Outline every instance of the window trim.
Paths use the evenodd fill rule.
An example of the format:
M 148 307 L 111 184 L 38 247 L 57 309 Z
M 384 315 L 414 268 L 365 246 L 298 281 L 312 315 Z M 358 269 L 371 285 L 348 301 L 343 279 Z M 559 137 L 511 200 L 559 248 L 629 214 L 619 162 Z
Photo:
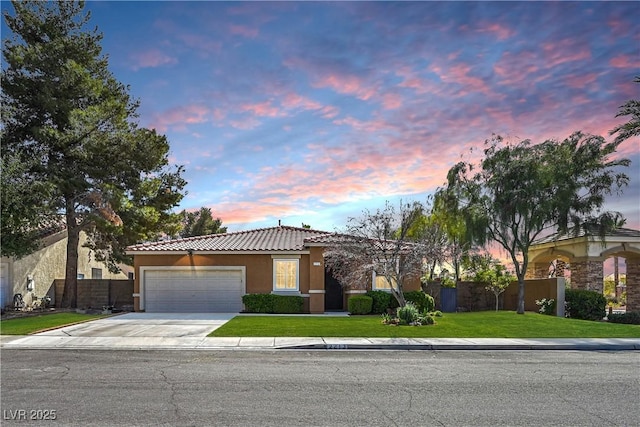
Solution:
M 273 275 L 272 288 L 274 293 L 300 293 L 300 258 L 277 258 L 273 257 L 272 262 Z M 277 286 L 277 262 L 295 262 L 295 289 L 279 288 Z
M 385 288 L 378 288 L 377 285 L 377 281 L 376 279 L 378 276 L 374 270 L 372 273 L 372 280 L 371 289 L 375 291 L 379 291 L 392 292 L 391 286 L 389 283 L 389 287 Z M 385 277 L 382 274 L 381 277 Z M 386 281 L 386 276 L 385 279 Z

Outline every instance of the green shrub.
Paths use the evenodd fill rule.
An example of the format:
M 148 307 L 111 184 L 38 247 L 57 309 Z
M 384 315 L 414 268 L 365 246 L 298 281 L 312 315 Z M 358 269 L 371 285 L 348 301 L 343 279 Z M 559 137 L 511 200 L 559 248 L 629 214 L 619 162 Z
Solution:
M 289 296 L 281 295 L 271 295 L 273 300 L 273 313 L 280 314 L 297 314 L 302 313 L 304 302 L 304 300 L 302 296 L 293 295 Z
M 443 315 L 442 311 L 438 310 L 437 310 L 433 312 L 428 313 L 433 317 L 443 317 Z
M 541 300 L 536 300 L 535 303 L 541 308 L 537 311 L 542 314 L 549 315 L 554 315 L 556 306 L 556 302 L 555 299 L 548 299 L 544 298 Z
M 242 296 L 242 300 L 245 306 L 247 312 L 254 313 L 273 313 L 274 309 L 274 301 L 271 294 L 247 294 Z
M 404 293 L 405 300 L 414 304 L 419 312 L 429 312 L 434 310 L 435 306 L 435 302 L 432 296 L 427 294 L 422 291 L 411 291 Z
M 258 313 L 297 314 L 302 312 L 304 301 L 302 296 L 294 295 L 289 296 L 285 295 L 265 294 L 247 294 L 242 297 L 247 312 L 254 313 Z
M 413 303 L 409 302 L 406 305 L 397 309 L 397 316 L 400 321 L 400 324 L 407 325 L 414 324 L 418 319 L 420 313 L 417 307 Z
M 433 316 L 429 313 L 423 313 L 417 318 L 417 322 L 421 325 L 431 325 L 435 324 L 435 320 Z
M 617 313 L 613 313 L 608 316 L 608 321 L 612 323 L 631 324 L 640 325 L 640 311 L 634 311 L 636 312 Z
M 577 319 L 598 321 L 603 319 L 606 314 L 606 298 L 601 293 L 594 291 L 574 289 L 569 289 L 565 291 L 565 309 L 566 317 Z
M 390 308 L 392 299 L 395 299 L 391 293 L 385 291 L 377 290 L 372 291 L 367 291 L 366 295 L 372 298 L 372 314 L 381 314 L 386 313 L 388 308 Z
M 356 295 L 349 298 L 348 303 L 348 310 L 350 314 L 355 315 L 363 315 L 370 314 L 372 309 L 373 300 L 371 297 L 364 295 Z

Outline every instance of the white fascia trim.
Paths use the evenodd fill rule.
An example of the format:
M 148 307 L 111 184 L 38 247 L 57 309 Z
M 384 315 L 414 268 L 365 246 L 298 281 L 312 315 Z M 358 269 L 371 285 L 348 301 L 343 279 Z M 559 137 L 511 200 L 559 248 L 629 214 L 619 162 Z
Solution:
M 298 251 L 203 251 L 195 249 L 191 251 L 193 255 L 259 255 L 261 254 L 266 255 L 270 254 L 277 255 L 293 256 L 298 255 L 309 255 L 310 251 L 306 250 Z M 180 255 L 188 255 L 189 251 L 185 250 L 167 251 L 151 251 L 137 250 L 135 251 L 125 251 L 127 255 Z
M 139 294 L 139 310 L 145 310 L 145 283 L 146 279 L 145 274 L 148 271 L 155 271 L 160 270 L 165 271 L 170 270 L 181 271 L 212 271 L 221 270 L 230 271 L 237 270 L 241 271 L 242 281 L 242 295 L 246 294 L 246 266 L 140 266 L 139 269 L 140 273 Z

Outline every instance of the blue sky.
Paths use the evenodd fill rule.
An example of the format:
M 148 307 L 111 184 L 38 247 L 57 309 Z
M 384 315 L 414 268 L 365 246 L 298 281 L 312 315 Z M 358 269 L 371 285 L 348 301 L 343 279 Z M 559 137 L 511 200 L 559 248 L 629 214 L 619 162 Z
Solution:
M 132 95 L 140 99 L 140 123 L 166 134 L 171 144 L 171 162 L 185 166 L 188 192 L 179 209 L 195 209 L 206 205 L 231 231 L 282 224 L 300 226 L 303 222 L 323 231 L 343 228 L 348 217 L 382 206 L 385 200 L 423 200 L 445 181 L 446 171 L 472 147 L 479 148 L 494 133 L 516 140 L 563 139 L 576 130 L 607 136 L 610 129 L 629 118 L 614 118 L 620 104 L 639 96 L 640 86 L 631 82 L 640 72 L 640 5 L 634 2 L 200 2 L 87 2 L 92 24 L 104 33 L 103 50 L 117 79 L 130 86 Z M 627 140 L 620 148 L 621 154 L 632 159 L 631 184 L 622 197 L 611 197 L 606 207 L 624 212 L 630 227 L 640 228 L 640 140 Z

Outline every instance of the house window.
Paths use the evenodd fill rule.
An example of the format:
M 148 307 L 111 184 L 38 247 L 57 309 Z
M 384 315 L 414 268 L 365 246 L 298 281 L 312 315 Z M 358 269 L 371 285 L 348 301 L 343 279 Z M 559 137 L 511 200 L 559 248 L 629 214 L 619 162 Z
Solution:
M 96 268 L 92 268 L 91 271 L 92 279 L 102 279 L 102 269 Z
M 391 291 L 391 287 L 389 282 L 386 277 L 382 275 L 378 275 L 377 276 L 375 272 L 373 272 L 373 276 L 372 287 L 373 290 L 378 290 Z
M 85 278 L 85 275 L 82 273 L 78 273 L 77 275 L 77 279 L 80 279 L 81 280 Z
M 273 259 L 273 275 L 274 291 L 299 291 L 299 259 Z

